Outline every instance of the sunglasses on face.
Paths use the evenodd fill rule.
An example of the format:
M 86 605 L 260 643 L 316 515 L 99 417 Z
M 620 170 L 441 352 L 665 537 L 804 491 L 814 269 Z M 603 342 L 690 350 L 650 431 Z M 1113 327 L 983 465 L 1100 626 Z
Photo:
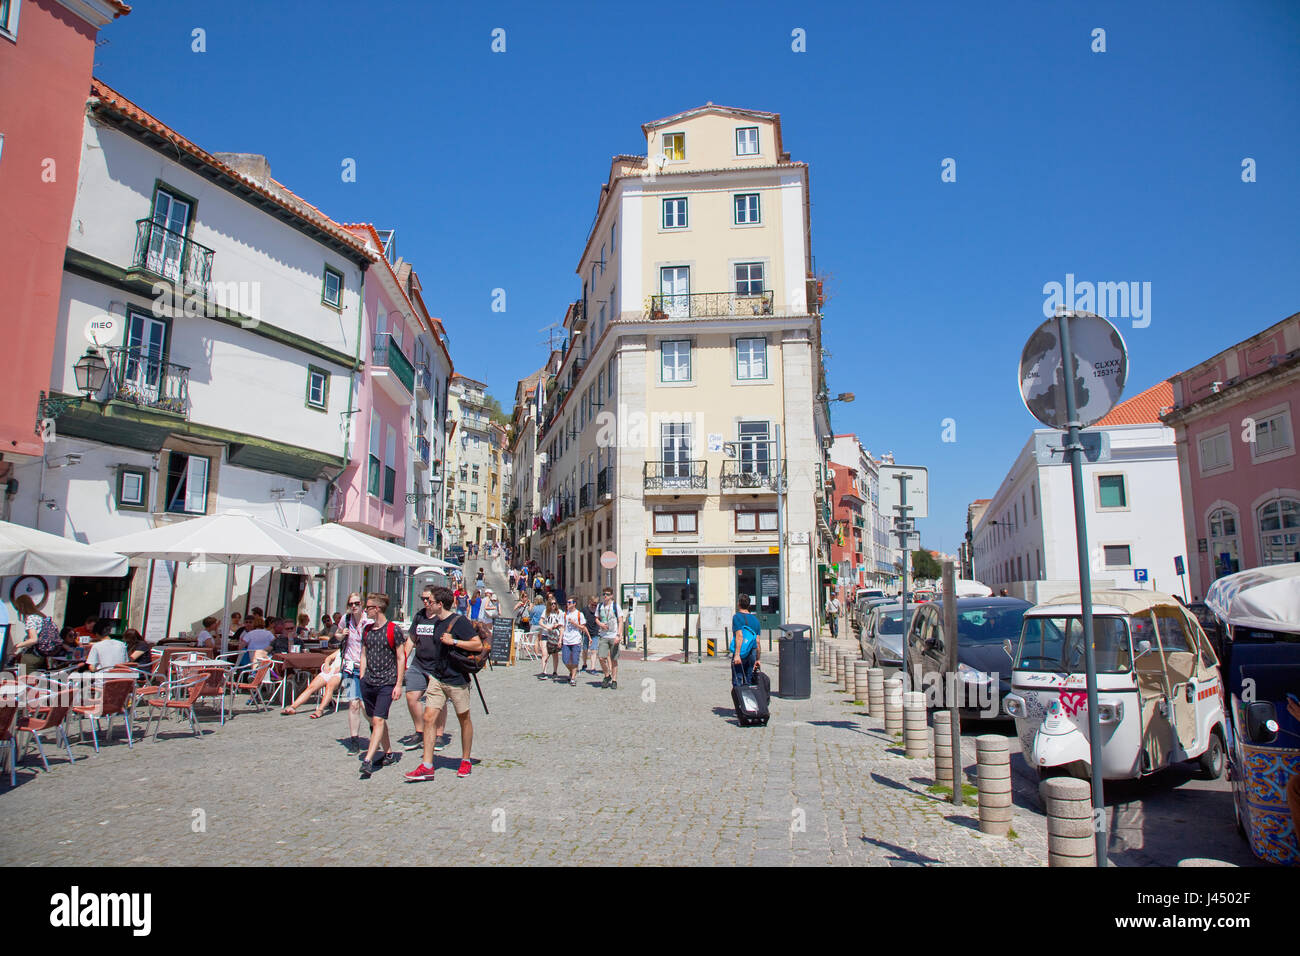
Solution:
M 349 601 L 347 607 L 360 607 L 362 602 L 357 601 Z
M 364 609 L 371 610 L 380 610 L 379 606 L 375 605 L 366 605 Z

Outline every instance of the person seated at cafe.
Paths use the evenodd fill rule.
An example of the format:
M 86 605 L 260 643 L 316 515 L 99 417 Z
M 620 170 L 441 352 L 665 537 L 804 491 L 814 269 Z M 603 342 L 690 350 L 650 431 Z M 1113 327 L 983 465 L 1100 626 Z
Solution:
M 274 636 L 269 649 L 272 654 L 288 653 L 295 640 L 296 634 L 292 620 L 284 618 L 276 618 L 268 625 Z
M 94 637 L 96 625 L 98 624 L 98 618 L 91 614 L 80 627 L 74 629 L 73 632 L 78 639 L 90 639 Z
M 312 680 L 300 695 L 281 711 L 281 715 L 292 715 L 318 691 L 322 692 L 321 700 L 310 717 L 314 719 L 320 718 L 328 706 L 341 681 L 342 675 L 341 669 L 342 665 L 341 651 L 336 650 L 325 659 L 320 671 Z
M 60 633 L 63 648 L 54 655 L 72 658 L 79 658 L 83 656 L 81 648 L 80 637 L 78 630 L 66 625 Z M 91 635 L 95 634 L 92 626 Z
M 248 651 L 248 655 L 251 660 L 259 660 L 269 656 L 268 650 L 276 637 L 260 617 L 251 617 L 249 624 L 249 628 L 245 630 L 240 645 L 241 649 Z
M 304 642 L 310 639 L 312 635 L 310 628 L 310 617 L 306 614 L 301 614 L 298 616 L 297 637 L 298 642 Z
M 218 619 L 209 615 L 202 620 L 202 628 L 196 638 L 196 644 L 200 647 L 212 646 L 216 641 L 211 630 L 217 626 Z
M 108 631 L 111 625 L 107 621 L 97 625 L 94 640 L 87 655 L 85 666 L 90 672 L 105 670 L 127 662 L 128 653 L 126 644 L 110 635 Z
M 144 639 L 140 631 L 130 627 L 124 632 L 122 640 L 127 649 L 128 663 L 147 668 L 151 665 L 151 653 L 152 647 L 148 641 Z
M 240 612 L 235 611 L 230 613 L 231 642 L 236 643 L 240 640 L 245 629 Z

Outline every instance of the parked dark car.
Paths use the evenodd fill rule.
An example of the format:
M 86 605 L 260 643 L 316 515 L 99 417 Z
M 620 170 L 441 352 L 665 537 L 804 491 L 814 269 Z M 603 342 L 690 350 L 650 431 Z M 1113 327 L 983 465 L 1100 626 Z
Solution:
M 989 718 L 1005 716 L 1002 702 L 1009 691 L 1013 659 L 1007 649 L 1008 641 L 1013 648 L 1020 637 L 1024 612 L 1032 606 L 1028 601 L 1008 597 L 957 598 L 957 689 L 965 704 L 962 708 L 963 719 L 983 717 Z M 943 625 L 944 599 L 939 598 L 921 605 L 914 617 L 908 634 L 907 647 L 909 666 L 915 675 L 940 674 L 946 669 L 946 646 Z

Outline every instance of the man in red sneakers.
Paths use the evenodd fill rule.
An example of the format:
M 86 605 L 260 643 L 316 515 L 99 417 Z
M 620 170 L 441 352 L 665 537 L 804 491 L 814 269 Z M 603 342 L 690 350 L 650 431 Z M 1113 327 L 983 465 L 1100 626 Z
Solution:
M 470 758 L 473 734 L 470 710 L 469 678 L 454 666 L 450 656 L 452 650 L 473 653 L 482 652 L 483 646 L 472 623 L 462 615 L 454 612 L 455 596 L 446 586 L 431 589 L 432 603 L 426 606 L 432 613 L 435 620 L 433 628 L 420 628 L 420 633 L 412 635 L 415 645 L 414 663 L 430 677 L 424 698 L 423 761 L 420 766 L 404 775 L 408 781 L 415 782 L 433 779 L 434 748 L 436 740 L 435 725 L 438 715 L 450 701 L 459 719 L 462 757 L 457 777 L 467 777 L 471 771 Z

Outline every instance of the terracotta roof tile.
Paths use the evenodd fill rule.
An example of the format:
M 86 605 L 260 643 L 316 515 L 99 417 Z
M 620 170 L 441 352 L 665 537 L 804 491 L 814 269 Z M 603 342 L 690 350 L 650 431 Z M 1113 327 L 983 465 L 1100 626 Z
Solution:
M 370 252 L 363 241 L 350 233 L 340 224 L 278 182 L 272 179 L 277 189 L 271 189 L 248 177 L 187 139 L 97 78 L 92 78 L 90 95 L 99 100 L 94 109 L 116 113 L 166 139 L 178 148 L 272 201 L 340 241 L 360 251 Z
M 1160 424 L 1160 412 L 1173 406 L 1174 402 L 1172 383 L 1166 380 L 1151 387 L 1115 407 L 1092 427 L 1141 424 Z

